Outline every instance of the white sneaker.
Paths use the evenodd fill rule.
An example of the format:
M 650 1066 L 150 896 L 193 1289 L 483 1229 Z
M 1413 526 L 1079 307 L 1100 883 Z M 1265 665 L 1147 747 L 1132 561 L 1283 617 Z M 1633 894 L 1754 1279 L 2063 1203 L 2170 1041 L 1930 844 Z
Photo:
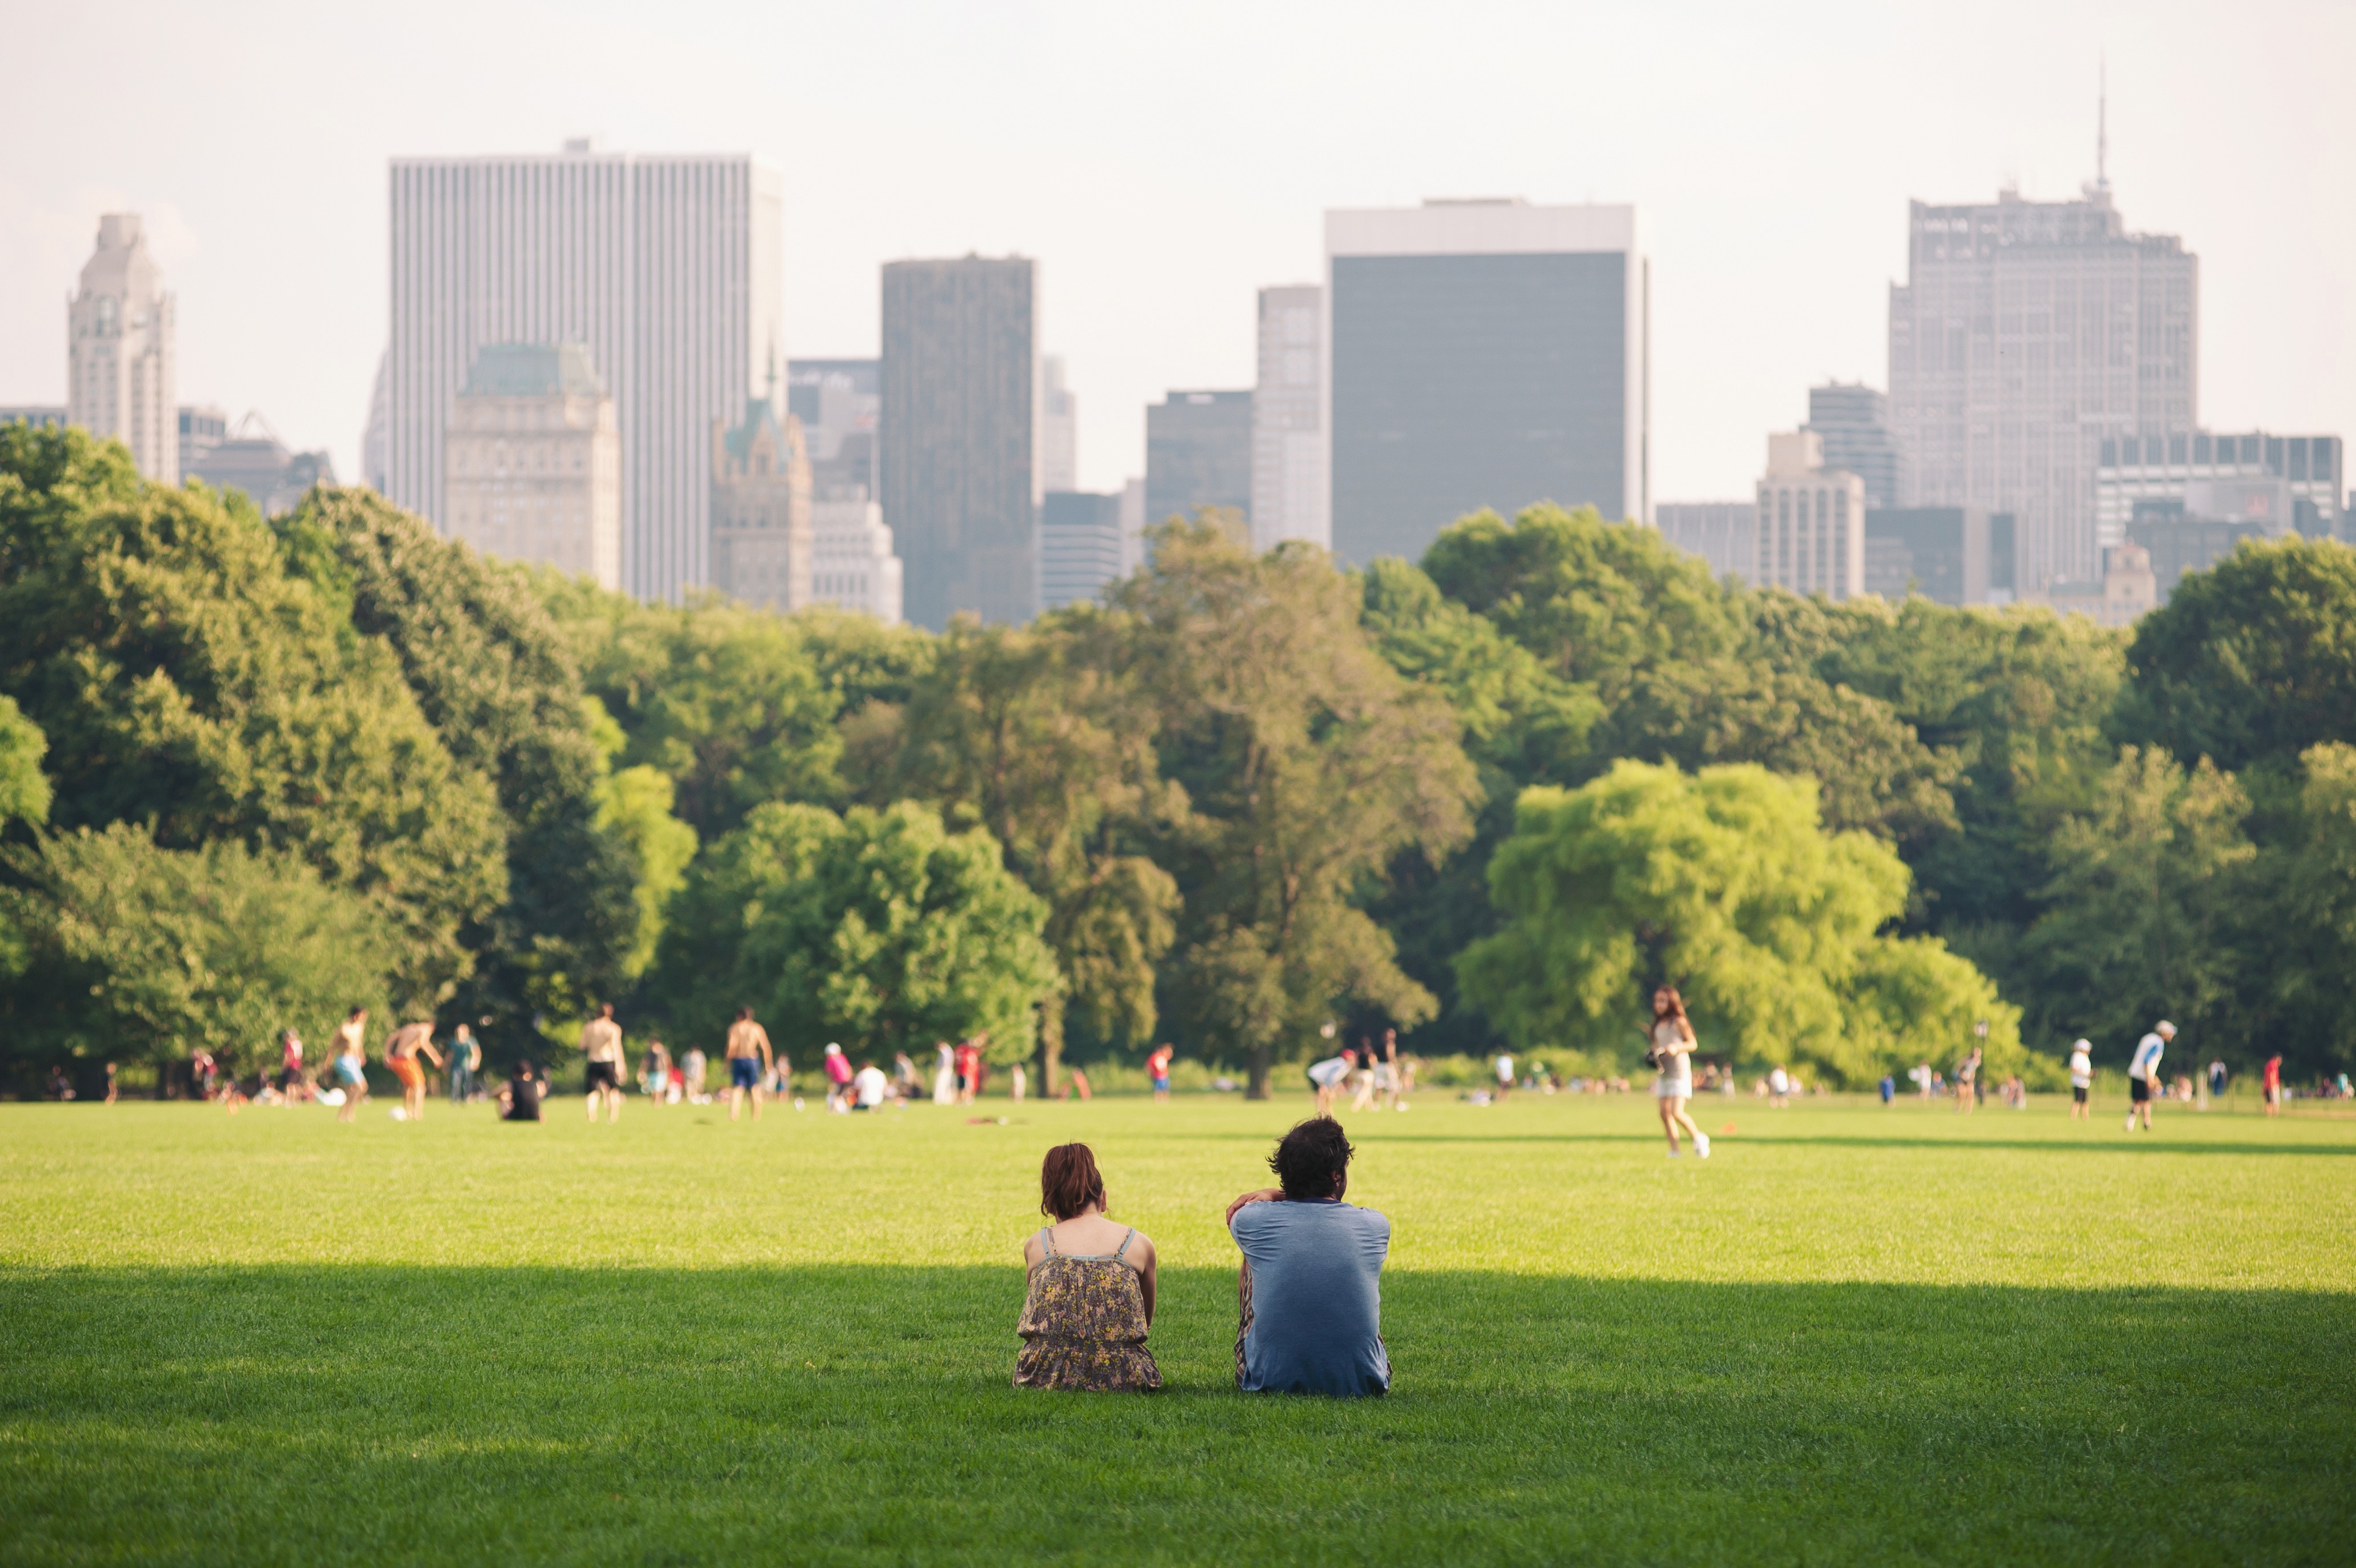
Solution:
M 2135 1128 L 2135 1118 L 2131 1113 L 2126 1118 L 2124 1125 L 2126 1130 L 2132 1132 Z
M 1682 1150 L 1676 1147 L 1672 1147 L 1667 1150 L 1667 1157 L 1678 1157 L 1682 1155 Z
M 1697 1133 L 1695 1138 L 1697 1157 L 1705 1159 L 1710 1157 L 1711 1147 L 1708 1136 Z

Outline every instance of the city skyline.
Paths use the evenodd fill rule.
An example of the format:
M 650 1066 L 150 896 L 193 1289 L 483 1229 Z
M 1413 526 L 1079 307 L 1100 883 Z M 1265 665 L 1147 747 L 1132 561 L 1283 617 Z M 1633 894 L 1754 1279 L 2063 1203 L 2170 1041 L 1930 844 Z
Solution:
M 1270 64 L 1215 49 L 1234 21 L 1211 11 L 1147 40 L 1121 19 L 1025 8 L 988 27 L 953 10 L 911 6 L 916 29 L 837 13 L 794 18 L 798 57 L 838 61 L 780 93 L 759 44 L 788 24 L 748 10 L 690 10 L 654 27 L 594 9 L 544 39 L 535 13 L 497 1 L 463 11 L 426 5 L 398 26 L 248 9 L 199 33 L 172 11 L 131 9 L 132 48 L 93 48 L 88 21 L 43 13 L 23 29 L 32 54 L 57 61 L 0 107 L 0 125 L 31 146 L 103 77 L 184 130 L 168 139 L 102 123 L 0 180 L 0 403 L 63 402 L 60 304 L 103 210 L 141 211 L 180 307 L 181 400 L 265 412 L 294 448 L 326 448 L 354 475 L 375 355 L 387 336 L 383 178 L 392 157 L 540 153 L 584 130 L 629 153 L 749 151 L 787 171 L 786 352 L 797 358 L 877 352 L 876 268 L 916 255 L 1033 254 L 1055 275 L 1042 335 L 1089 412 L 1077 482 L 1099 492 L 1142 470 L 1142 409 L 1172 388 L 1253 384 L 1256 290 L 1317 275 L 1324 209 L 1509 193 L 1540 203 L 1633 202 L 1646 213 L 1655 270 L 1655 497 L 1745 494 L 1762 432 L 1802 422 L 1807 387 L 1835 379 L 1885 387 L 1886 289 L 1903 278 L 1906 204 L 1985 203 L 2010 179 L 2031 199 L 2068 197 L 2094 173 L 2095 61 L 2109 51 L 2111 184 L 2138 230 L 2176 234 L 2202 258 L 2201 421 L 2223 430 L 2356 428 L 2356 389 L 2333 372 L 2356 342 L 2356 314 L 2331 284 L 2336 259 L 2356 250 L 2356 217 L 2310 194 L 2348 186 L 2351 112 L 2326 62 L 2356 21 L 2329 7 L 2272 6 L 2254 27 L 2201 27 L 2203 11 L 2094 6 L 1998 9 L 1967 38 L 1866 9 L 1826 11 L 1805 34 L 1716 6 L 1577 21 L 1496 6 L 1443 35 L 1403 12 L 1363 38 L 1326 39 L 1328 16 L 1255 17 L 1270 44 L 1338 48 L 1330 81 L 1269 90 Z M 310 54 L 361 59 L 336 123 L 294 144 L 272 133 L 267 94 L 228 104 L 196 89 L 210 38 L 233 39 L 262 74 Z M 1205 83 L 1223 123 L 1123 112 L 1138 87 L 1026 97 L 1020 90 L 1126 52 L 1144 86 Z M 1600 49 L 1635 61 L 1628 72 L 1565 72 Z M 886 70 L 922 86 L 873 118 Z M 2223 92 L 2249 105 L 2232 118 L 2180 112 Z M 1810 87 L 1839 80 L 1841 112 L 1806 108 Z M 1901 134 L 1858 139 L 1858 117 L 1887 119 Z M 821 134 L 848 113 L 863 127 L 851 144 Z M 1248 155 L 1272 140 L 1298 148 L 1278 165 Z M 1072 115 L 1096 115 L 1103 134 L 1069 138 Z M 2283 35 L 2308 44 L 2286 60 L 2265 41 Z M 250 162 L 267 148 L 275 179 L 253 180 Z M 1691 54 L 1697 22 L 1718 47 Z

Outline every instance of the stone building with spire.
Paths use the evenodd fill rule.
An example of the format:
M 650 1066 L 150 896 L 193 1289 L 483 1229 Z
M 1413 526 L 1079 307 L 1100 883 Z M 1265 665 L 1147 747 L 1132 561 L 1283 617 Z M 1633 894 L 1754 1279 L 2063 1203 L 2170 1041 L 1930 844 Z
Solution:
M 162 288 L 161 272 L 146 245 L 138 214 L 119 213 L 102 216 L 95 251 L 84 267 L 69 305 L 69 422 L 124 443 L 144 476 L 174 485 L 180 481 L 175 347 L 176 299 Z
M 812 602 L 812 468 L 801 421 L 780 407 L 774 365 L 767 397 L 748 400 L 744 419 L 732 430 L 712 421 L 712 508 L 710 555 L 712 586 L 730 598 L 753 606 L 791 613 Z

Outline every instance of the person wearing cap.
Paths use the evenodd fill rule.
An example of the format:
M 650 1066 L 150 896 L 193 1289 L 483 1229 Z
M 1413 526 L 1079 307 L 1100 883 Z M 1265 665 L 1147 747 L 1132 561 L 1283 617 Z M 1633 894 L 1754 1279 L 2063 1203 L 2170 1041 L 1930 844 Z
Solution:
M 2089 1095 L 2092 1080 L 2091 1046 L 2087 1040 L 2080 1039 L 2073 1043 L 2068 1067 L 2073 1099 L 2070 1115 L 2072 1120 L 2090 1119 Z
M 830 1112 L 848 1113 L 850 1105 L 846 1092 L 854 1075 L 850 1062 L 838 1043 L 830 1042 L 825 1048 L 823 1066 L 829 1083 L 827 1107 Z
M 2151 1130 L 2151 1104 L 2156 1093 L 2163 1092 L 2159 1076 L 2159 1063 L 2168 1042 L 2173 1040 L 2176 1030 L 2171 1022 L 2162 1019 L 2140 1040 L 2128 1071 L 2131 1102 L 2125 1129 L 2134 1131 L 2139 1109 L 2144 1131 Z

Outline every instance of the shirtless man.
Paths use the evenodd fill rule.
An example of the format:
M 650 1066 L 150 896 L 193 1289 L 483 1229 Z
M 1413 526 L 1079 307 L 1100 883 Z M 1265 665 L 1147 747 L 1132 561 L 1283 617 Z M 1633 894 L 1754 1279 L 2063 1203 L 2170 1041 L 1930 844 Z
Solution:
M 764 1028 L 755 1020 L 753 1008 L 743 1007 L 727 1032 L 725 1051 L 730 1074 L 730 1119 L 736 1122 L 747 1096 L 750 1100 L 754 1120 L 761 1119 L 764 1103 L 763 1083 L 773 1064 L 771 1042 Z
M 337 1086 L 345 1095 L 337 1118 L 348 1123 L 354 1119 L 359 1102 L 367 1097 L 363 1048 L 368 1012 L 365 1008 L 354 1008 L 335 1032 L 333 1066 Z
M 444 1064 L 442 1056 L 431 1043 L 434 1025 L 431 1021 L 412 1022 L 393 1031 L 385 1040 L 385 1061 L 403 1086 L 405 1119 L 421 1121 L 427 1080 L 416 1059 L 421 1051 L 438 1070 Z
M 612 1003 L 602 1004 L 597 1016 L 583 1028 L 581 1041 L 585 1064 L 584 1076 L 588 1120 L 594 1125 L 601 1102 L 608 1106 L 609 1124 L 618 1122 L 626 1066 L 622 1031 L 615 1019 Z

